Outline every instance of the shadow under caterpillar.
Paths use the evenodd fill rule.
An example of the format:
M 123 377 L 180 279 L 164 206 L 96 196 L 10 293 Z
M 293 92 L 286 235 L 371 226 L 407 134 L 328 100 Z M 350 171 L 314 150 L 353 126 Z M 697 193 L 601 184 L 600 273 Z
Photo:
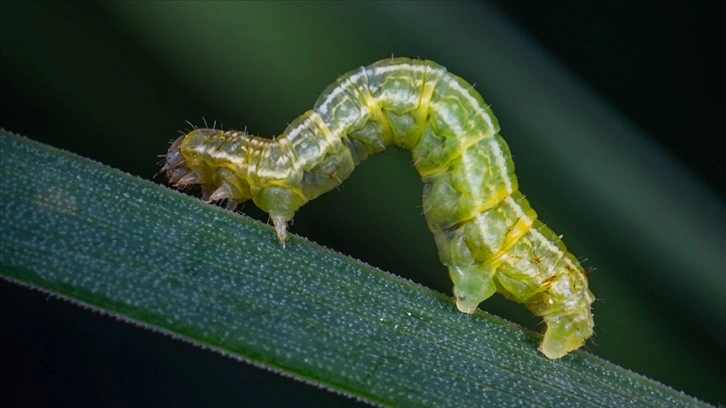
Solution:
M 500 135 L 497 120 L 478 92 L 468 83 L 433 61 L 392 57 L 342 75 L 322 93 L 311 110 L 298 117 L 275 139 L 262 138 L 242 132 L 211 129 L 196 129 L 172 142 L 162 170 L 175 187 L 200 184 L 206 202 L 226 200 L 229 209 L 249 199 L 271 216 L 281 245 L 285 243 L 288 223 L 301 206 L 338 185 L 349 176 L 359 161 L 392 145 L 412 151 L 414 165 L 424 182 L 423 205 L 425 217 L 437 243 L 440 261 L 448 268 L 458 309 L 472 314 L 480 302 L 497 292 L 516 302 L 522 303 L 545 321 L 547 328 L 539 348 L 548 358 L 555 359 L 581 347 L 592 334 L 594 325 L 591 306 L 595 298 L 588 288 L 587 275 L 576 258 L 567 251 L 559 236 L 539 220 L 523 194 L 519 192 L 510 151 Z

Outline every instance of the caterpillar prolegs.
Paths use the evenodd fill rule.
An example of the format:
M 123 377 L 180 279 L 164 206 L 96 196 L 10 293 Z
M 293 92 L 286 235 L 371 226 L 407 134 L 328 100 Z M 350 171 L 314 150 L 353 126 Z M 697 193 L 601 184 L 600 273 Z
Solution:
M 167 154 L 163 170 L 176 188 L 199 183 L 206 201 L 226 200 L 229 208 L 250 199 L 271 217 L 281 244 L 285 243 L 288 223 L 302 205 L 339 185 L 361 160 L 392 145 L 412 151 L 414 165 L 424 182 L 423 199 L 424 214 L 437 243 L 440 260 L 448 268 L 458 309 L 472 314 L 479 303 L 497 292 L 514 301 L 522 303 L 546 322 L 547 328 L 540 349 L 548 358 L 555 359 L 581 347 L 592 334 L 594 323 L 590 308 L 594 299 L 584 270 L 555 233 L 542 222 L 518 188 L 513 162 L 507 145 L 500 135 L 497 120 L 478 92 L 468 83 L 432 61 L 396 58 L 383 60 L 343 75 L 322 93 L 312 109 L 294 120 L 279 137 L 268 139 L 250 135 L 245 132 L 210 129 L 196 129 L 174 141 Z

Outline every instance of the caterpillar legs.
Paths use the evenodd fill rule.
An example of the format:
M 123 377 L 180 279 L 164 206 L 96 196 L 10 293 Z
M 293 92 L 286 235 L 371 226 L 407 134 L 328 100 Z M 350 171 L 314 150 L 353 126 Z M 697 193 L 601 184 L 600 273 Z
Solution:
M 271 219 L 275 228 L 278 239 L 284 249 L 287 236 L 287 229 L 288 221 L 283 216 L 270 214 Z
M 579 349 L 593 333 L 593 319 L 589 309 L 572 314 L 561 316 L 545 316 L 544 319 L 547 326 L 542 343 L 540 344 L 539 349 L 545 356 L 551 359 L 556 359 L 561 357 L 572 351 Z

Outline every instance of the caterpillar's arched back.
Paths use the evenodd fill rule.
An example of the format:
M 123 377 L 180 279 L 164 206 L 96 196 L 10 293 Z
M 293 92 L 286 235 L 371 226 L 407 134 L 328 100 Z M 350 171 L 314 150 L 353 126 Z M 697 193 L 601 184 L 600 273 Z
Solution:
M 426 219 L 437 243 L 440 259 L 449 270 L 458 309 L 471 314 L 479 303 L 498 292 L 510 299 L 524 304 L 534 313 L 544 318 L 547 328 L 540 349 L 548 358 L 558 358 L 582 346 L 592 334 L 594 324 L 590 308 L 594 298 L 589 289 L 586 275 L 576 258 L 567 251 L 560 238 L 541 221 L 520 192 L 508 146 L 500 135 L 497 120 L 478 92 L 469 84 L 432 61 L 397 58 L 383 60 L 343 75 L 322 93 L 311 110 L 294 120 L 278 138 L 267 139 L 249 135 L 245 132 L 196 129 L 174 141 L 168 152 L 163 170 L 171 183 L 178 187 L 199 183 L 206 201 L 226 200 L 229 208 L 249 199 L 271 216 L 280 242 L 284 245 L 288 223 L 302 205 L 335 187 L 347 178 L 360 161 L 392 145 L 412 151 L 414 164 L 424 183 L 423 206 Z

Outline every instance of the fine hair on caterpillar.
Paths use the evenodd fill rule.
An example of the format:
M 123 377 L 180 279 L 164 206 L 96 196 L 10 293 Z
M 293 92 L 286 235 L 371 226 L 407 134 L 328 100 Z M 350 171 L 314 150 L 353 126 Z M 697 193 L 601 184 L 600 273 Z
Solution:
M 281 135 L 271 139 L 249 135 L 246 131 L 220 130 L 209 128 L 194 129 L 174 141 L 169 149 L 162 169 L 171 184 L 180 188 L 191 185 L 200 185 L 203 199 L 209 202 L 224 200 L 230 209 L 250 199 L 270 216 L 281 244 L 286 242 L 288 223 L 302 205 L 341 184 L 362 160 L 385 149 L 391 145 L 411 151 L 414 165 L 423 181 L 423 213 L 437 243 L 439 258 L 449 271 L 458 310 L 472 314 L 480 302 L 497 293 L 524 305 L 548 325 L 539 349 L 549 358 L 555 359 L 581 347 L 592 334 L 594 325 L 591 306 L 595 298 L 588 288 L 588 278 L 578 260 L 567 250 L 560 237 L 541 221 L 519 189 L 509 148 L 500 134 L 497 120 L 480 95 L 469 83 L 432 61 L 403 58 L 389 58 L 350 72 L 340 77 L 321 94 L 312 108 L 290 123 Z

